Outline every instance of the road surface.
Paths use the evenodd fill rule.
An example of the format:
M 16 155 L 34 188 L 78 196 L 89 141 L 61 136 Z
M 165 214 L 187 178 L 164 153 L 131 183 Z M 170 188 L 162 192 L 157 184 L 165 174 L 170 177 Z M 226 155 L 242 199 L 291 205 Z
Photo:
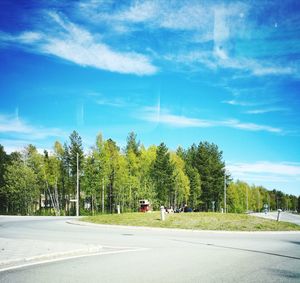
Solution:
M 279 220 L 282 221 L 293 223 L 299 225 L 300 225 L 300 215 L 296 214 L 294 214 L 287 212 L 282 212 L 281 211 Z M 249 215 L 251 215 L 268 219 L 278 220 L 277 219 L 278 212 L 269 212 L 267 213 L 253 213 Z
M 257 233 L 239 232 L 203 232 L 195 231 L 124 227 L 96 226 L 85 226 L 69 224 L 66 221 L 75 219 L 54 217 L 0 217 L 0 271 L 0 282 L 122 282 L 273 282 L 300 282 L 300 232 L 262 232 Z

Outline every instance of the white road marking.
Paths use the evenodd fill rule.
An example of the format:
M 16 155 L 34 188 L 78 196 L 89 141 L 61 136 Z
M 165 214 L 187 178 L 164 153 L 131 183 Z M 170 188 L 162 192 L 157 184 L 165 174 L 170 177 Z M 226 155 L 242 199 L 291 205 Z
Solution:
M 78 255 L 76 255 L 50 259 L 46 260 L 42 260 L 35 262 L 30 262 L 17 265 L 3 268 L 0 267 L 0 273 L 3 272 L 11 270 L 19 269 L 25 267 L 44 264 L 72 259 L 80 258 L 82 257 L 99 256 L 103 255 L 116 254 L 130 252 L 135 252 L 148 250 L 148 248 L 130 248 L 128 249 L 119 250 L 111 251 L 101 251 L 84 254 Z M 33 260 L 34 257 L 33 257 L 29 260 Z M 25 259 L 24 259 L 25 261 L 29 259 Z M 115 247 L 110 247 L 113 248 L 117 248 Z

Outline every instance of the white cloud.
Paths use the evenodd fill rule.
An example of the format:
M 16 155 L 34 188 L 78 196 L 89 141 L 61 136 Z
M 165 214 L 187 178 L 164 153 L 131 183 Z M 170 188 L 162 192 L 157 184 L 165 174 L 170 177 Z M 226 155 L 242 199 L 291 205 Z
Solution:
M 59 137 L 66 136 L 65 132 L 59 129 L 55 128 L 51 128 L 39 127 L 33 126 L 17 117 L 16 117 L 12 115 L 6 115 L 0 114 L 0 134 L 11 134 L 21 136 L 19 137 L 24 137 L 29 140 L 42 139 L 49 137 Z
M 283 131 L 279 128 L 271 127 L 272 126 L 261 125 L 253 123 L 248 123 L 240 122 L 239 120 L 231 119 L 233 120 L 228 120 L 219 122 L 220 125 L 222 125 L 233 128 L 245 130 L 254 131 L 263 131 L 275 133 L 280 133 Z
M 152 19 L 157 16 L 157 12 L 159 11 L 159 6 L 157 2 L 151 1 L 147 1 L 143 2 L 139 1 L 138 2 L 134 2 L 132 6 L 130 6 L 127 10 L 123 11 L 115 16 L 114 18 L 122 21 L 139 22 L 144 22 L 149 20 Z
M 213 125 L 211 122 L 203 120 L 181 116 L 170 114 L 169 111 L 163 110 L 159 108 L 155 107 L 145 107 L 143 114 L 139 117 L 142 119 L 151 122 L 159 123 L 164 124 L 175 127 L 209 127 Z
M 215 45 L 214 50 L 210 51 L 205 50 L 203 51 L 197 51 L 181 52 L 177 54 L 168 54 L 164 56 L 164 59 L 170 61 L 190 66 L 198 67 L 198 71 L 202 65 L 212 70 L 221 69 L 229 69 L 238 70 L 246 75 L 250 74 L 258 77 L 270 75 L 276 76 L 285 75 L 295 75 L 299 72 L 296 68 L 292 67 L 285 67 L 278 63 L 266 61 L 259 61 L 255 59 L 246 58 L 240 57 L 241 58 L 236 58 L 230 55 L 223 46 Z
M 158 70 L 151 62 L 147 56 L 133 52 L 120 52 L 112 49 L 112 48 L 100 41 L 88 31 L 72 23 L 58 15 L 57 13 L 52 12 L 47 14 L 54 22 L 56 28 L 59 28 L 59 31 L 54 29 L 46 34 L 47 33 L 38 33 L 27 31 L 15 36 L 1 33 L 1 39 L 8 42 L 15 42 L 19 44 L 23 44 L 28 47 L 32 47 L 31 51 L 53 55 L 80 65 L 85 66 L 92 67 L 113 72 L 128 74 L 145 75 L 150 75 L 156 73 Z
M 147 75 L 154 74 L 157 70 L 157 68 L 151 64 L 149 59 L 146 56 L 135 53 L 123 53 L 114 51 L 104 44 L 98 43 L 87 44 L 75 40 L 53 39 L 42 47 L 43 52 L 46 53 L 57 56 L 83 66 L 87 66 L 110 71 L 128 74 Z
M 257 185 L 262 185 L 269 189 L 279 189 L 284 191 L 295 195 L 299 195 L 300 177 L 300 163 L 282 162 L 277 163 L 268 161 L 258 161 L 260 162 L 248 163 L 229 163 L 226 167 L 234 179 L 238 179 Z
M 124 100 L 119 98 L 113 99 L 109 99 L 102 97 L 103 98 L 98 98 L 96 101 L 97 104 L 100 105 L 115 107 L 121 108 L 122 107 L 126 107 L 130 105 Z
M 29 32 L 24 32 L 17 37 L 17 41 L 18 40 L 22 43 L 32 43 L 37 42 L 42 39 L 43 35 L 41 33 L 28 31 Z
M 264 65 L 255 64 L 252 68 L 252 70 L 253 74 L 257 76 L 272 75 L 288 75 L 293 74 L 297 71 L 294 68 L 290 67 L 283 67 L 279 65 L 263 66 Z
M 246 123 L 235 119 L 221 120 L 208 120 L 204 119 L 192 118 L 181 115 L 177 115 L 171 114 L 168 110 L 164 109 L 160 109 L 160 107 L 146 107 L 139 113 L 138 118 L 146 121 L 158 123 L 163 124 L 174 127 L 194 127 L 198 128 L 213 127 L 225 127 L 238 129 L 250 131 L 264 131 L 274 133 L 281 133 L 282 129 L 269 126 L 252 123 Z
M 30 144 L 33 144 L 33 141 L 31 140 L 25 140 L 7 139 L 0 139 L 0 143 L 4 148 L 5 152 L 9 154 L 16 151 L 21 152 L 23 151 L 25 147 L 26 147 Z M 46 145 L 42 144 L 44 145 L 39 144 L 35 141 L 34 140 L 34 146 L 36 146 L 37 150 L 40 154 L 43 154 L 44 150 L 47 150 L 49 154 L 50 152 L 51 154 L 51 146 L 44 148 L 46 147 L 41 147 Z
M 179 41 L 173 43 L 172 54 L 163 54 L 160 58 L 166 59 L 173 62 L 190 65 L 195 64 L 199 69 L 202 65 L 208 68 L 213 69 L 223 68 L 226 69 L 234 69 L 246 74 L 250 74 L 255 76 L 280 75 L 297 75 L 299 72 L 298 67 L 285 65 L 278 61 L 266 59 L 263 61 L 253 57 L 244 56 L 240 50 L 236 50 L 236 43 L 246 39 L 248 43 L 250 38 L 253 34 L 253 30 L 256 25 L 256 20 L 247 16 L 251 14 L 251 9 L 257 9 L 250 3 L 218 1 L 217 2 L 181 1 L 138 0 L 132 2 L 128 5 L 121 5 L 117 8 L 108 3 L 90 1 L 79 7 L 81 16 L 87 20 L 99 25 L 104 23 L 111 29 L 112 33 L 118 30 L 128 32 L 140 30 L 144 31 L 167 29 L 171 31 L 186 31 L 185 35 L 181 36 Z M 204 43 L 212 42 L 214 45 L 199 45 L 195 48 L 190 48 L 191 42 L 194 44 L 199 42 Z M 176 49 L 177 55 L 173 54 Z
M 262 114 L 274 112 L 279 112 L 288 111 L 288 109 L 286 108 L 266 108 L 264 109 L 257 109 L 246 111 L 244 112 L 247 114 Z
M 252 106 L 256 104 L 254 104 L 249 102 L 241 101 L 234 100 L 230 100 L 228 101 L 223 101 L 221 102 L 227 104 L 231 105 L 244 106 Z
M 259 162 L 247 163 L 228 163 L 226 166 L 232 177 L 236 180 L 241 180 L 257 186 L 261 185 L 271 190 L 274 189 L 278 189 L 290 194 L 299 195 L 300 181 L 300 163 L 284 162 L 257 161 Z
M 284 162 L 280 163 L 276 163 L 265 161 L 259 161 L 261 162 L 251 163 L 239 163 L 229 164 L 229 165 L 225 167 L 231 172 L 234 174 L 242 174 L 240 173 L 246 174 L 251 173 L 260 174 L 270 174 L 281 175 L 299 177 L 300 179 L 300 164 L 298 163 L 290 163 Z

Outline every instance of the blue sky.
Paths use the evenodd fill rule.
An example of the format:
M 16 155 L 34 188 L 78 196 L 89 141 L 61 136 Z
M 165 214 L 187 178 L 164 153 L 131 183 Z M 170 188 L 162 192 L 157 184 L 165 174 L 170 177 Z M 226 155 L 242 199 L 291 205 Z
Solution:
M 163 140 L 173 151 L 179 146 L 186 148 L 192 144 L 205 140 L 216 143 L 223 152 L 227 168 L 235 179 L 239 178 L 253 184 L 282 190 L 287 193 L 300 194 L 300 33 L 300 1 L 290 1 L 106 1 L 96 0 L 74 1 L 59 1 L 1 0 L 0 5 L 0 142 L 9 153 L 31 143 L 42 149 L 50 149 L 55 140 L 66 141 L 73 128 L 79 132 L 87 149 L 94 144 L 96 134 L 101 131 L 105 138 L 112 138 L 122 147 L 126 142 L 126 135 L 133 130 L 144 145 L 158 144 Z

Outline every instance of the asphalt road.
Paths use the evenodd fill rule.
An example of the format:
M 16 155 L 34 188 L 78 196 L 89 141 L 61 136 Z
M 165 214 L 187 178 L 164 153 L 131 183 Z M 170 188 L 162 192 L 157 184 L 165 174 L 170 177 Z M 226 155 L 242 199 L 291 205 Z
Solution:
M 90 226 L 73 225 L 66 223 L 67 218 L 0 217 L 0 271 L 0 282 L 130 282 L 281 282 L 300 282 L 300 232 L 295 232 L 250 233 L 246 232 L 204 232 L 124 227 Z M 23 257 L 24 262 L 19 261 Z
M 300 215 L 296 214 L 294 214 L 287 212 L 281 212 L 279 218 L 280 221 L 283 221 L 293 223 L 299 225 L 300 225 Z M 278 220 L 277 219 L 278 212 L 276 211 L 277 212 L 259 213 L 254 213 L 249 215 L 251 215 L 268 219 Z

